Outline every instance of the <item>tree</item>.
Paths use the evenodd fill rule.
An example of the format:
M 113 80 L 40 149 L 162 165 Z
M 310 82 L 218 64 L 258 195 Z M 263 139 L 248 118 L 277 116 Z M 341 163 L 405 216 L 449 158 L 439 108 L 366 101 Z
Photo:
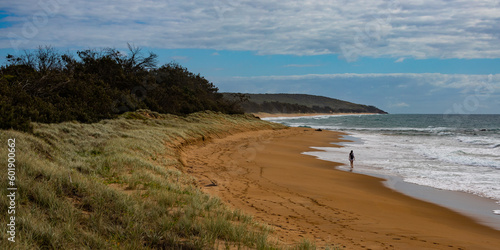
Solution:
M 145 56 L 140 48 L 128 44 L 129 53 L 124 53 L 112 48 L 97 50 L 91 49 L 76 51 L 76 57 L 68 53 L 63 55 L 50 46 L 40 47 L 34 51 L 26 51 L 20 56 L 7 55 L 7 65 L 0 66 L 0 128 L 12 128 L 28 130 L 30 121 L 49 123 L 76 120 L 82 122 L 95 122 L 102 119 L 111 118 L 123 112 L 144 108 L 163 113 L 186 114 L 199 111 L 210 110 L 228 113 L 243 113 L 236 102 L 230 102 L 223 98 L 215 85 L 198 74 L 194 74 L 178 64 L 172 63 L 157 67 L 157 55 L 150 52 Z

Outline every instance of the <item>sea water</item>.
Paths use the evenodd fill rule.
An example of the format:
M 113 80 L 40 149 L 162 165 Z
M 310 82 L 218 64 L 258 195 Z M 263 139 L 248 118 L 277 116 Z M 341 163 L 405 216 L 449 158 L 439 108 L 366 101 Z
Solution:
M 356 172 L 397 177 L 408 183 L 412 183 L 444 190 L 460 191 L 495 200 L 499 205 L 488 212 L 500 214 L 500 115 L 422 115 L 395 114 L 391 115 L 361 115 L 263 118 L 269 121 L 277 122 L 290 126 L 304 126 L 346 132 L 345 139 L 353 142 L 343 143 L 343 148 L 325 147 L 316 147 L 319 151 L 305 152 L 305 154 L 312 155 L 324 160 L 346 163 L 340 169 L 349 170 L 348 161 L 348 153 L 353 150 L 356 158 L 355 165 Z

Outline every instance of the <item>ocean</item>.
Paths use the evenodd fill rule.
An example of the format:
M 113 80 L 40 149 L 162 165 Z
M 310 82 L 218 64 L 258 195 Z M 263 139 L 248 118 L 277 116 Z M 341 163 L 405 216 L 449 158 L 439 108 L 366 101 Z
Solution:
M 454 115 L 391 114 L 387 115 L 353 115 L 263 118 L 266 120 L 280 123 L 294 127 L 303 126 L 344 132 L 349 134 L 343 138 L 352 142 L 341 143 L 343 148 L 327 147 L 317 147 L 318 151 L 305 152 L 305 154 L 312 155 L 324 160 L 345 163 L 340 169 L 349 171 L 348 154 L 353 149 L 356 158 L 354 168 L 356 172 L 368 174 L 397 177 L 407 183 L 411 183 L 443 190 L 459 191 L 494 200 L 499 205 L 488 212 L 500 216 L 500 115 Z

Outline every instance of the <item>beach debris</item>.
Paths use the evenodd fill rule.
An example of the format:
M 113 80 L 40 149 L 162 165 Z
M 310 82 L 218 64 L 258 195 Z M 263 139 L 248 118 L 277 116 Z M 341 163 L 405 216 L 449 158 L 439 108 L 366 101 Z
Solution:
M 207 185 L 205 186 L 208 187 L 218 186 L 216 181 L 215 181 L 211 179 L 208 180 L 212 183 Z

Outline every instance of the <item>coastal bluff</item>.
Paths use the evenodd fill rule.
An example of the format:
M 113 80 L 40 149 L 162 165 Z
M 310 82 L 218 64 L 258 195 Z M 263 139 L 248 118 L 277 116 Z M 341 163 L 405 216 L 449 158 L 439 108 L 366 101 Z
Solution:
M 287 114 L 313 114 L 346 113 L 364 113 L 387 114 L 387 112 L 371 105 L 358 104 L 329 97 L 304 94 L 272 94 L 222 93 L 227 100 L 240 101 L 244 112 L 251 113 Z

